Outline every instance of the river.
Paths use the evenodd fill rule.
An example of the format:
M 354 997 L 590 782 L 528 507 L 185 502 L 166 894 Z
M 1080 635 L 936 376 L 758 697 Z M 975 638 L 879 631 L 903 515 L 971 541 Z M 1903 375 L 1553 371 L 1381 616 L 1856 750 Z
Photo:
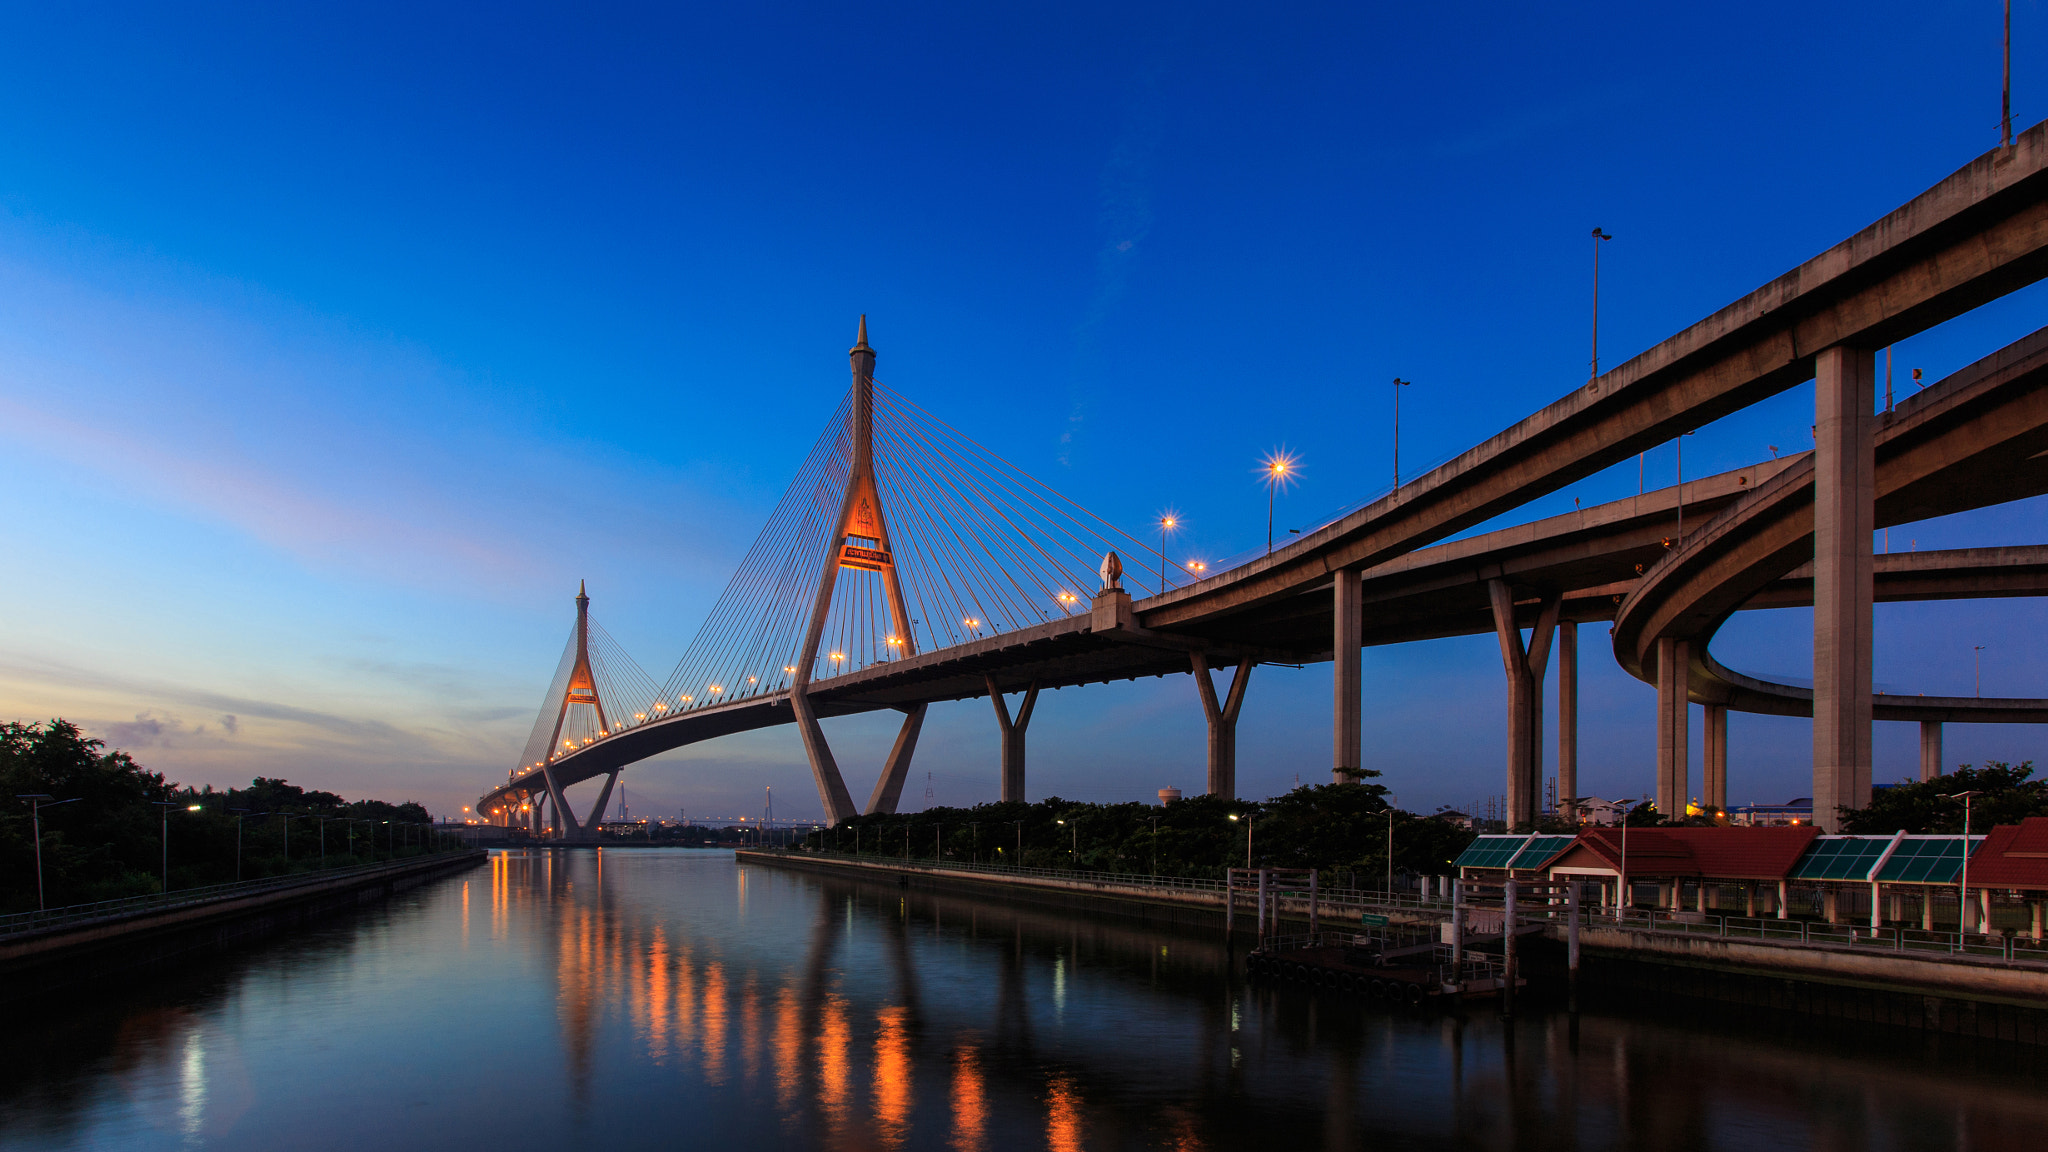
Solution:
M 729 852 L 653 850 L 494 853 L 486 865 L 235 955 L 53 1002 L 9 1021 L 0 1051 L 0 1148 L 15 1149 L 566 1149 L 570 1148 L 1009 1149 L 2039 1149 L 2048 1135 L 2047 1062 L 2033 1050 L 1902 1032 L 1848 1032 L 1816 1021 L 1676 1006 L 1652 1019 L 1528 1010 L 1509 1025 L 1484 1005 L 1454 1016 L 1241 982 L 1217 933 L 1160 930 L 734 863 Z

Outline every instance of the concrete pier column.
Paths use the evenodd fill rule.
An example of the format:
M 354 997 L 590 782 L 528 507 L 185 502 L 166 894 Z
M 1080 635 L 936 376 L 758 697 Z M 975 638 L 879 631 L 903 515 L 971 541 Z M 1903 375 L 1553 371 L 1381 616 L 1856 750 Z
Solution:
M 1537 617 L 1526 647 L 1516 618 L 1513 595 L 1506 581 L 1494 578 L 1487 585 L 1507 682 L 1508 730 L 1506 797 L 1506 819 L 1511 831 L 1531 826 L 1539 815 L 1542 775 L 1541 707 L 1542 685 L 1562 598 L 1554 593 L 1542 597 Z
M 1815 822 L 1824 832 L 1839 832 L 1839 807 L 1866 808 L 1871 792 L 1874 475 L 1874 357 L 1870 351 L 1837 346 L 1822 350 L 1816 358 L 1814 652 L 1813 789 Z
M 1235 732 L 1254 660 L 1248 657 L 1240 660 L 1226 697 L 1220 705 L 1208 662 L 1204 653 L 1194 652 L 1189 656 L 1207 724 L 1208 795 L 1235 798 Z
M 1943 752 L 1944 732 L 1943 723 L 1939 721 L 1921 721 L 1920 726 L 1920 756 L 1919 777 L 1920 781 L 1927 781 L 1943 774 Z
M 1712 811 L 1725 811 L 1727 807 L 1727 729 L 1728 711 L 1725 705 L 1709 705 L 1703 706 L 1703 776 L 1703 804 Z
M 999 723 L 1001 738 L 1001 769 L 1002 801 L 1007 802 L 1025 802 L 1025 768 L 1026 732 L 1040 690 L 1037 680 L 1029 683 L 1014 718 L 992 675 L 985 675 L 985 684 Z
M 1564 802 L 1580 795 L 1576 778 L 1578 742 L 1577 731 L 1578 707 L 1578 663 L 1577 622 L 1562 621 L 1558 624 L 1557 639 L 1560 679 L 1557 697 L 1558 748 L 1557 755 L 1557 798 L 1562 810 Z
M 1667 820 L 1683 818 L 1689 787 L 1689 713 L 1688 696 L 1689 642 L 1665 637 L 1657 641 L 1657 726 L 1656 805 L 1660 817 Z
M 1333 575 L 1333 763 L 1332 783 L 1344 783 L 1357 780 L 1362 767 L 1361 730 L 1361 678 L 1362 614 L 1360 573 L 1353 569 L 1339 569 Z

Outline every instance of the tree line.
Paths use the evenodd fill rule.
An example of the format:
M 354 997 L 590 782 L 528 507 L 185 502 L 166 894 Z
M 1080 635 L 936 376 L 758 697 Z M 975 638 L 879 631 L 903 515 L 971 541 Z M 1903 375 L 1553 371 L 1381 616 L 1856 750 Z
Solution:
M 1158 807 L 1141 803 L 1101 804 L 1050 798 L 1036 803 L 1000 802 L 965 808 L 931 808 L 917 813 L 860 816 L 809 836 L 802 843 L 812 849 L 901 858 L 1218 879 L 1231 867 L 1261 867 L 1316 868 L 1362 887 L 1380 886 L 1386 879 L 1390 827 L 1394 872 L 1442 876 L 1475 833 L 1451 820 L 1393 809 L 1383 784 L 1360 782 L 1303 786 L 1263 802 L 1194 795 Z
M 0 912 L 37 908 L 35 817 L 25 795 L 48 795 L 39 806 L 43 898 L 50 908 L 162 891 L 167 841 L 170 890 L 423 854 L 437 847 L 426 808 L 416 802 L 348 801 L 331 792 L 304 789 L 281 779 L 255 778 L 247 789 L 188 788 L 85 735 L 71 722 L 57 719 L 44 723 L 0 723 Z

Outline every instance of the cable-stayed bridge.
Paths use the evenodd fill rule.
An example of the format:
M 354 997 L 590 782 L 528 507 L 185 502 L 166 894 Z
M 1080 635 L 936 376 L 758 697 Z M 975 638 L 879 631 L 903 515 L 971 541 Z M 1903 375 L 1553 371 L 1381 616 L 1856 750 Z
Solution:
M 2048 721 L 2048 703 L 1875 695 L 1871 682 L 1871 606 L 1875 601 L 2048 592 L 2048 556 L 2026 547 L 1877 558 L 1871 537 L 1878 528 L 2048 492 L 2048 336 L 2037 333 L 1880 412 L 1873 352 L 2048 275 L 2048 137 L 2039 125 L 1838 245 L 1384 497 L 1228 571 L 1195 574 L 1014 468 L 906 399 L 878 386 L 864 322 L 851 356 L 853 386 L 673 674 L 656 686 L 588 618 L 586 601 L 521 763 L 477 805 L 479 813 L 578 836 L 600 819 L 618 768 L 668 749 L 777 723 L 797 725 L 829 820 L 857 811 L 819 719 L 893 708 L 904 719 L 865 810 L 894 811 L 929 703 L 988 695 L 1002 736 L 1001 797 L 1024 799 L 1026 732 L 1041 688 L 1191 672 L 1209 724 L 1209 791 L 1234 795 L 1235 726 L 1253 664 L 1334 660 L 1333 779 L 1360 771 L 1361 646 L 1490 631 L 1500 638 L 1508 691 L 1507 797 L 1510 821 L 1527 824 L 1538 811 L 1545 751 L 1540 703 L 1553 645 L 1559 651 L 1558 795 L 1576 796 L 1576 624 L 1612 620 L 1616 659 L 1658 690 L 1657 802 L 1670 813 L 1694 795 L 1725 806 L 1728 708 L 1814 716 L 1816 818 L 1831 827 L 1835 806 L 1868 803 L 1872 720 L 1918 720 L 1937 771 L 1943 722 Z M 1817 384 L 1815 450 L 1470 539 L 1440 541 L 1808 379 Z M 1809 691 L 1731 672 L 1709 656 L 1706 643 L 1733 610 L 1793 603 L 1815 606 L 1814 687 Z M 1686 732 L 1692 703 L 1706 710 L 1705 788 L 1693 789 Z M 608 782 L 587 818 L 572 815 L 562 790 L 602 775 Z M 1213 670 L 1236 668 L 1221 692 Z

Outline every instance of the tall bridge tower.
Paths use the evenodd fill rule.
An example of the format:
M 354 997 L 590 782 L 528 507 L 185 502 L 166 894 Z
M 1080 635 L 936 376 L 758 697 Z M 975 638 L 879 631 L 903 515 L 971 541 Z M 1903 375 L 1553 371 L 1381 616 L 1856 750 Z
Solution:
M 820 645 L 841 567 L 876 572 L 882 577 L 893 630 L 888 645 L 898 659 L 916 655 L 915 636 L 892 551 L 886 513 L 875 476 L 873 449 L 875 351 L 868 344 L 865 315 L 861 317 L 855 346 L 849 351 L 853 396 L 848 416 L 851 462 L 837 522 L 825 545 L 827 549 L 811 613 L 790 686 L 791 705 L 826 815 L 835 824 L 857 813 L 808 696 Z M 920 703 L 910 707 L 867 807 L 868 812 L 894 812 L 928 706 Z

